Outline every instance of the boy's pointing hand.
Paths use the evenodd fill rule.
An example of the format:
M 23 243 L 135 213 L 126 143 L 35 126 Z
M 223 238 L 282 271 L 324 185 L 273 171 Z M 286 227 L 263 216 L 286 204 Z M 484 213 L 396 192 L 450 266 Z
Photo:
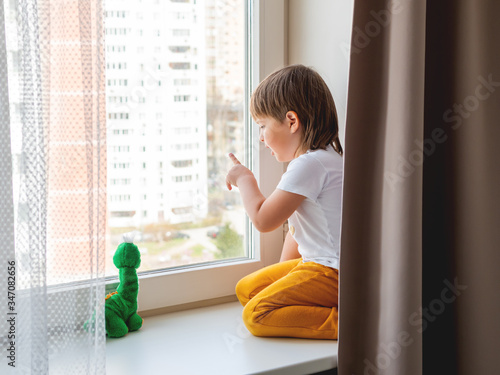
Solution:
M 231 160 L 232 161 L 234 165 L 241 164 L 240 162 L 233 153 L 229 153 L 228 155 Z
M 232 185 L 238 187 L 238 181 L 241 177 L 246 176 L 251 176 L 253 179 L 253 173 L 249 169 L 242 165 L 238 159 L 237 159 L 233 153 L 229 153 L 229 157 L 233 163 L 232 167 L 229 171 L 226 177 L 226 184 L 229 190 L 232 190 Z

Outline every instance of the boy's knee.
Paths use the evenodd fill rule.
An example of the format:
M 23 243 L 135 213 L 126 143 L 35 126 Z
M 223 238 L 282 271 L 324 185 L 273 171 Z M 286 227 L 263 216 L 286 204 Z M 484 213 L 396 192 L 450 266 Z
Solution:
M 243 316 L 242 314 L 243 321 L 246 327 L 251 334 L 255 336 L 262 336 L 262 333 L 260 328 L 261 326 L 255 313 L 255 308 L 254 303 L 247 303 L 244 309 L 243 310 Z
M 241 279 L 237 284 L 235 288 L 235 292 L 238 299 L 243 306 L 245 306 L 249 300 L 249 299 L 246 288 L 245 287 L 244 279 Z

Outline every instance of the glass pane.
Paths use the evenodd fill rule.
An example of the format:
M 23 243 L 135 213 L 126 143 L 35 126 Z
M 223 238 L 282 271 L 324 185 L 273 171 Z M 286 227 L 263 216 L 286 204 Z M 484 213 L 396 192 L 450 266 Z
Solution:
M 246 50 L 245 33 L 246 2 L 241 0 L 126 0 L 105 1 L 106 29 L 105 43 L 106 65 L 108 189 L 108 236 L 106 267 L 106 275 L 116 275 L 118 271 L 113 264 L 112 257 L 124 234 L 132 232 L 142 255 L 141 272 L 245 256 L 246 216 L 237 191 L 228 191 L 225 185 L 225 175 L 230 165 L 226 155 L 231 151 L 243 159 L 245 148 L 245 132 L 244 127 Z

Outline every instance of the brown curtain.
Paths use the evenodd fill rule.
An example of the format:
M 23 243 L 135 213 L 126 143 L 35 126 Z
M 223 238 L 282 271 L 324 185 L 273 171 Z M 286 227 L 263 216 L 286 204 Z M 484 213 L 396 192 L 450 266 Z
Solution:
M 338 371 L 339 375 L 368 374 L 495 374 L 500 372 L 500 281 L 495 277 L 500 267 L 500 20 L 500 2 L 492 0 L 388 1 L 374 0 L 369 2 L 355 1 L 354 8 L 346 131 L 342 247 L 340 273 L 340 314 Z

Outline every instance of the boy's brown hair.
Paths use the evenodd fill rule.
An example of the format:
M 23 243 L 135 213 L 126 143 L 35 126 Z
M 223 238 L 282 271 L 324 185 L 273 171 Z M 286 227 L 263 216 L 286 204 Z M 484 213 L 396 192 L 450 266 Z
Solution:
M 304 129 L 301 150 L 308 150 L 325 149 L 330 143 L 341 156 L 343 151 L 338 134 L 338 119 L 335 105 L 332 95 L 325 82 L 317 72 L 303 65 L 297 64 L 288 66 L 271 74 L 260 83 L 252 95 L 250 105 L 250 111 L 253 118 L 270 117 L 280 122 L 284 121 L 288 111 L 295 111 Z

